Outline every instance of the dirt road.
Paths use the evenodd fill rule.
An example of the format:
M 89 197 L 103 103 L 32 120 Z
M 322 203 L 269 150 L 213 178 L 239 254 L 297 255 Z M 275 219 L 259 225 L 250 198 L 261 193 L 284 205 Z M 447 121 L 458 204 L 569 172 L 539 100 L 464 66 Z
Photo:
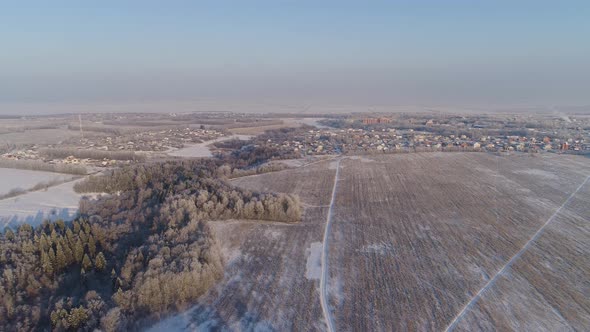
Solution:
M 339 177 L 341 159 L 338 159 L 336 166 L 336 172 L 334 178 L 334 182 L 332 190 L 331 198 L 325 226 L 322 247 L 322 267 L 320 283 L 320 301 L 322 308 L 328 331 L 330 332 L 334 331 L 334 325 L 328 301 L 328 291 L 326 285 L 328 276 L 328 263 L 329 241 L 329 237 L 333 212 Z

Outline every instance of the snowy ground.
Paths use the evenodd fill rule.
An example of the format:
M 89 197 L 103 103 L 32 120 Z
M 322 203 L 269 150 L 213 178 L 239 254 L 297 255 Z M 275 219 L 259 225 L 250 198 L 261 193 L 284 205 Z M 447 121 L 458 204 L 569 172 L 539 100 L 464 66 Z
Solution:
M 317 127 L 318 128 L 328 128 L 330 127 L 320 124 L 319 125 L 319 121 L 326 119 L 324 118 L 297 118 L 299 119 L 294 119 L 293 122 Z
M 27 223 L 34 226 L 39 224 L 46 219 L 55 220 L 57 219 L 70 220 L 74 217 L 78 209 L 78 202 L 83 195 L 74 192 L 73 187 L 75 181 L 71 181 L 63 184 L 52 187 L 46 190 L 31 192 L 11 198 L 0 200 L 0 230 L 7 226 L 15 227 L 23 223 Z
M 214 143 L 234 139 L 247 140 L 252 137 L 248 135 L 232 135 L 230 136 L 222 137 L 212 140 L 197 144 L 189 145 L 183 148 L 169 152 L 167 153 L 171 156 L 183 157 L 190 158 L 207 157 L 211 157 L 212 155 L 210 148 L 208 146 Z
M 306 270 L 305 275 L 307 279 L 312 280 L 319 280 L 322 272 L 321 260 L 322 250 L 322 242 L 313 242 L 308 250 L 307 248 L 308 256 L 306 266 Z
M 6 194 L 13 189 L 18 189 L 27 190 L 39 183 L 57 180 L 58 181 L 71 179 L 72 175 L 63 174 L 48 172 L 25 170 L 4 168 L 0 168 L 0 195 Z
M 227 258 L 224 278 L 188 311 L 173 316 L 153 326 L 151 331 L 258 331 L 326 331 L 326 309 L 336 331 L 443 331 L 447 328 L 458 331 L 524 330 L 529 331 L 586 331 L 590 325 L 590 303 L 585 284 L 589 269 L 590 165 L 585 158 L 550 154 L 531 157 L 523 154 L 501 156 L 479 153 L 416 153 L 343 159 L 339 168 L 331 159 L 304 167 L 233 179 L 232 183 L 246 189 L 298 194 L 306 207 L 302 222 L 294 224 L 250 221 L 211 222 Z M 323 236 L 331 202 L 333 214 L 327 238 Z M 326 270 L 322 271 L 322 243 L 327 243 Z M 340 168 L 336 193 L 331 200 L 336 169 Z M 320 295 L 324 292 L 327 305 L 321 306 Z

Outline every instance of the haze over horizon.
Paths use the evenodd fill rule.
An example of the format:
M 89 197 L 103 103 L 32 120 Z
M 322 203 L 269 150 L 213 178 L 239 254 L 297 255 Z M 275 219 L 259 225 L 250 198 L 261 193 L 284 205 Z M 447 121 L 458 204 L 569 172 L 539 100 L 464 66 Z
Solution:
M 543 1 L 497 1 L 485 3 L 454 0 L 445 2 L 429 1 L 375 1 L 371 2 L 329 1 L 318 3 L 310 1 L 199 2 L 179 1 L 106 1 L 90 4 L 71 1 L 28 1 L 4 5 L 0 13 L 0 115 L 28 110 L 33 113 L 45 113 L 58 105 L 169 105 L 228 105 L 228 110 L 239 111 L 240 103 L 255 105 L 285 105 L 286 109 L 309 105 L 352 105 L 367 107 L 374 105 L 456 106 L 515 105 L 550 109 L 557 105 L 590 105 L 590 44 L 586 40 L 590 32 L 590 3 L 582 1 L 557 2 Z

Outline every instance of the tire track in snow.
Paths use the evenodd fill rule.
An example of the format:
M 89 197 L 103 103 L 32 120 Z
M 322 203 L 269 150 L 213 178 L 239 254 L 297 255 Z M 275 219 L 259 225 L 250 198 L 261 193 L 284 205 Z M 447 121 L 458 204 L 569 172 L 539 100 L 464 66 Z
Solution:
M 329 208 L 326 221 L 322 245 L 321 269 L 320 288 L 320 302 L 325 320 L 327 325 L 327 332 L 334 332 L 334 324 L 329 307 L 327 297 L 328 297 L 326 285 L 326 282 L 328 270 L 327 264 L 328 252 L 328 238 L 331 227 L 332 216 L 336 193 L 339 176 L 341 159 L 339 159 L 336 166 L 336 171 Z
M 504 273 L 528 248 L 531 244 L 537 240 L 542 233 L 544 229 L 561 211 L 588 181 L 590 176 L 587 176 L 586 178 L 578 187 L 564 202 L 536 232 L 515 255 L 511 257 L 505 265 L 481 288 L 452 320 L 445 330 L 445 332 L 453 331 L 461 319 L 466 314 L 488 289 L 494 285 L 498 277 Z

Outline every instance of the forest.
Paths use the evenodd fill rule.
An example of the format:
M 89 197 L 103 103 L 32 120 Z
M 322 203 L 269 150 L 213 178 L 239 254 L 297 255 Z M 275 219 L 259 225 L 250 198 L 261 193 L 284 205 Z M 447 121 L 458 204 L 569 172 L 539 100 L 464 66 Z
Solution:
M 72 222 L 46 222 L 35 228 L 25 224 L 15 230 L 7 229 L 0 237 L 0 330 L 74 330 L 89 331 L 100 328 L 106 331 L 137 330 L 150 321 L 172 312 L 186 308 L 211 287 L 223 275 L 223 261 L 215 235 L 208 223 L 226 219 L 246 219 L 294 222 L 301 220 L 302 209 L 298 197 L 292 195 L 254 192 L 233 187 L 226 180 L 225 172 L 227 168 L 220 160 L 205 159 L 136 165 L 114 170 L 104 176 L 91 176 L 74 187 L 79 192 L 99 192 L 108 193 L 95 199 L 84 198 L 80 202 L 79 217 Z

